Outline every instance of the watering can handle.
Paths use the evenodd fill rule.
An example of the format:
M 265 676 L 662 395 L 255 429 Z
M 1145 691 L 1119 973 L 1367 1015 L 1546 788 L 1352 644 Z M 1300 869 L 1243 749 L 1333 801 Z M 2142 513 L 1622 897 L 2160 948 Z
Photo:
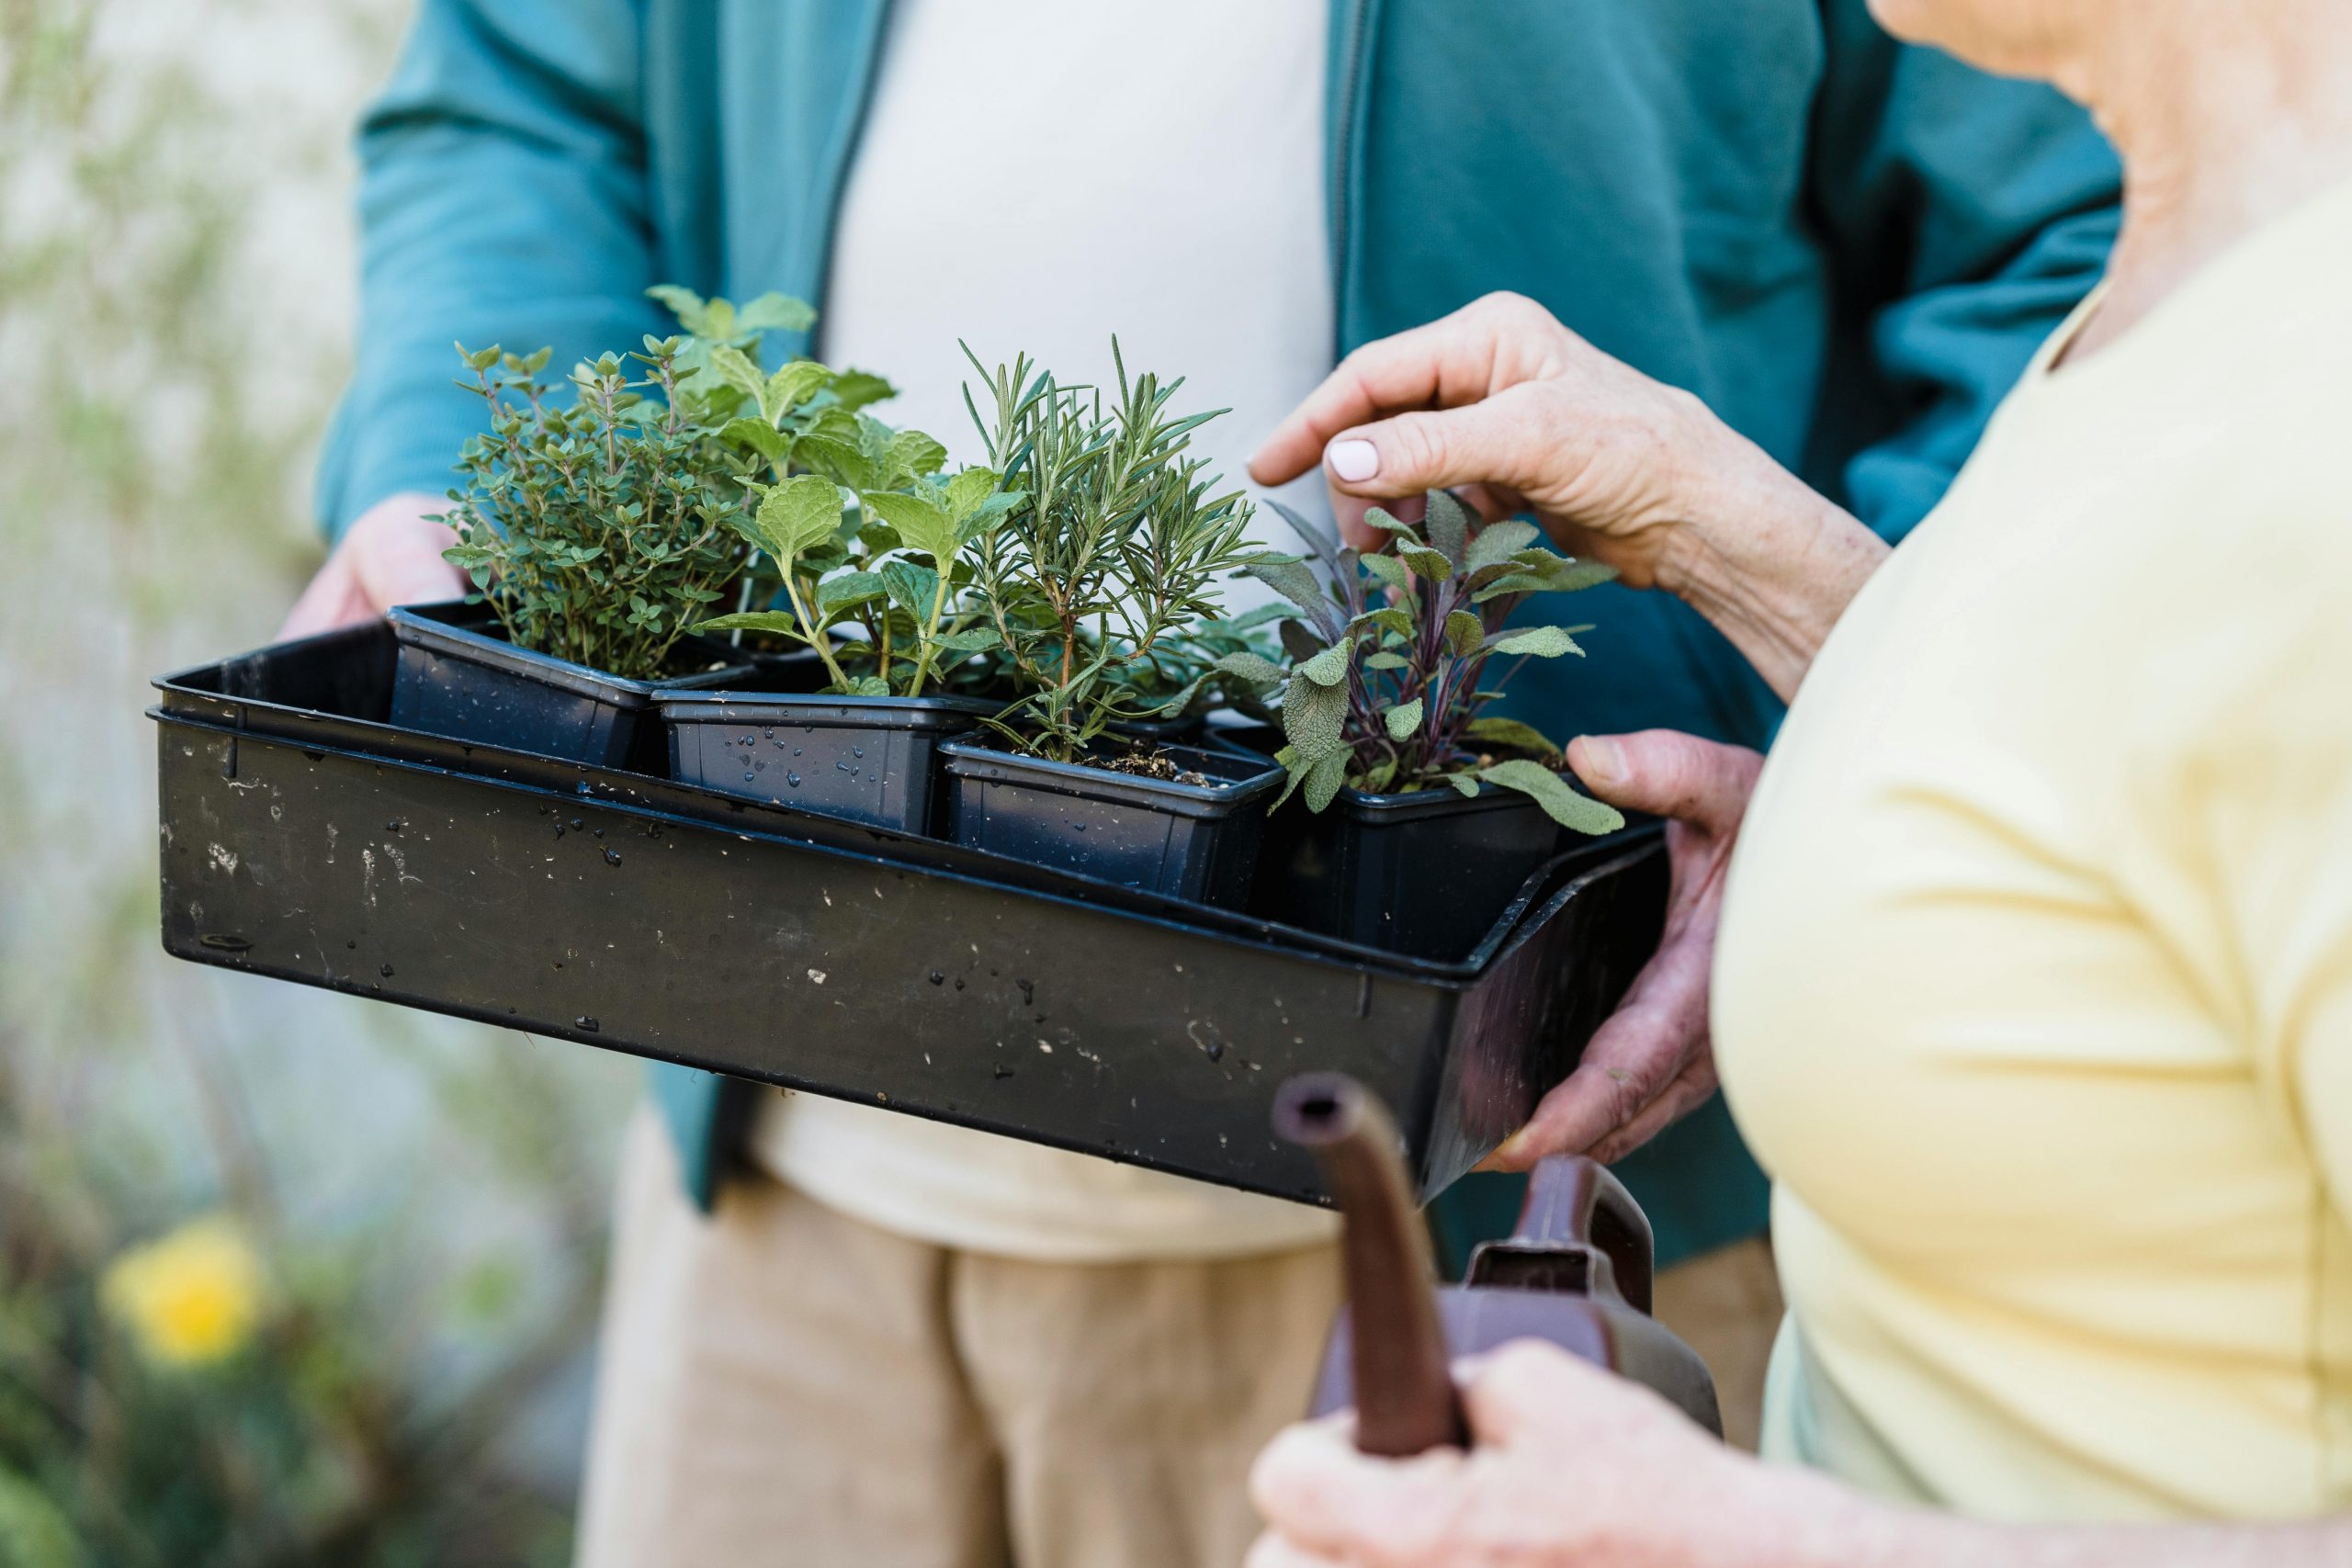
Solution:
M 1521 1265 L 1536 1254 L 1598 1254 L 1607 1258 L 1616 1290 L 1627 1304 L 1646 1314 L 1653 1309 L 1653 1234 L 1646 1218 L 1623 1184 L 1602 1166 L 1582 1156 L 1554 1156 L 1541 1162 L 1532 1172 L 1516 1231 L 1508 1242 L 1482 1247 L 1473 1255 L 1464 1282 L 1473 1285 L 1516 1282 L 1503 1273 L 1522 1274 Z

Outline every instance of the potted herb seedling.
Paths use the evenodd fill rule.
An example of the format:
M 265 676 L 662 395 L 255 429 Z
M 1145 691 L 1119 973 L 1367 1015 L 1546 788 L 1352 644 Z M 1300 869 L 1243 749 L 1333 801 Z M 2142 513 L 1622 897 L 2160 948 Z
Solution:
M 989 705 L 944 694 L 947 679 L 989 637 L 976 631 L 957 595 L 956 537 L 994 503 L 995 476 L 982 471 L 944 479 L 944 448 L 922 432 L 895 430 L 864 411 L 893 391 L 882 377 L 797 358 L 769 373 L 759 362 L 759 333 L 773 326 L 804 331 L 816 318 L 803 303 L 770 295 L 741 308 L 669 286 L 653 291 L 693 333 L 680 360 L 746 506 L 728 516 L 748 552 L 730 613 L 700 620 L 695 630 L 794 651 L 754 684 L 666 694 L 662 703 L 673 777 L 716 790 L 911 831 L 927 830 L 934 740 L 971 727 Z
M 740 573 L 743 550 L 732 520 L 744 505 L 741 489 L 709 463 L 710 430 L 682 380 L 683 339 L 646 340 L 644 352 L 582 364 L 571 376 L 575 400 L 560 407 L 540 378 L 549 355 L 458 348 L 492 416 L 488 431 L 465 444 L 447 519 L 458 536 L 447 558 L 469 570 L 481 594 L 466 604 L 395 608 L 390 617 L 400 649 L 390 719 L 408 728 L 606 766 L 627 760 L 643 710 L 662 689 L 721 682 L 740 673 L 729 649 L 688 636 L 689 626 Z
M 1263 828 L 1262 804 L 1281 784 L 1281 771 L 1236 752 L 1141 739 L 1121 727 L 1181 713 L 1196 694 L 1191 684 L 1163 692 L 1148 672 L 1216 615 L 1218 581 L 1258 557 L 1246 539 L 1250 509 L 1239 493 L 1212 494 L 1204 459 L 1188 455 L 1192 434 L 1215 414 L 1174 415 L 1169 406 L 1180 384 L 1126 373 L 1114 343 L 1119 386 L 1107 412 L 1101 392 L 1034 374 L 1025 355 L 985 378 L 993 412 L 971 412 L 1009 501 L 974 529 L 967 549 L 978 599 L 1020 697 L 988 722 L 987 735 L 945 744 L 950 833 L 967 844 L 1196 901 L 1237 903 L 1245 897 Z
M 1283 746 L 1275 754 L 1308 816 L 1300 823 L 1295 811 L 1264 898 L 1275 918 L 1363 942 L 1436 957 L 1469 946 L 1530 874 L 1556 851 L 1562 831 L 1598 836 L 1624 826 L 1616 810 L 1575 791 L 1559 771 L 1560 749 L 1533 727 L 1487 712 L 1521 660 L 1578 655 L 1574 627 L 1508 626 L 1510 614 L 1531 592 L 1576 591 L 1611 580 L 1613 572 L 1543 548 L 1536 528 L 1515 519 L 1482 524 L 1469 508 L 1442 490 L 1427 495 L 1425 522 L 1409 525 L 1375 507 L 1366 520 L 1392 536 L 1390 550 L 1368 554 L 1343 547 L 1329 532 L 1279 506 L 1323 570 L 1296 558 L 1260 562 L 1248 569 L 1292 602 L 1283 636 L 1293 657 L 1286 671 L 1241 654 L 1227 660 L 1239 676 L 1280 684 Z

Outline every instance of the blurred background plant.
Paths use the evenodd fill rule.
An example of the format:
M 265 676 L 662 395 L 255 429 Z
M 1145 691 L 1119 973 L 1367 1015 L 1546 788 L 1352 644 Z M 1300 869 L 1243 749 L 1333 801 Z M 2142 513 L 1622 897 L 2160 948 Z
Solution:
M 345 366 L 350 307 L 348 127 L 389 64 L 409 0 L 0 0 L 0 1565 L 558 1563 L 567 1559 L 611 1156 L 635 1077 L 618 1059 L 165 961 L 155 942 L 153 736 L 141 715 L 151 674 L 265 641 L 322 553 L 308 515 L 311 454 Z

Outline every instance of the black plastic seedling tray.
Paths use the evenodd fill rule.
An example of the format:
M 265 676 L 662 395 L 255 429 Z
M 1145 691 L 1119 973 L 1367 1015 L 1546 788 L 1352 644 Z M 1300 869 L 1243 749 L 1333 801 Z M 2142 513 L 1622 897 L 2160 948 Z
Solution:
M 390 729 L 391 637 L 379 625 L 266 650 L 158 682 L 163 938 L 176 956 L 917 1113 L 1305 1201 L 1326 1198 L 1312 1157 L 1272 1134 L 1269 1114 L 1276 1085 L 1305 1069 L 1346 1070 L 1395 1109 L 1421 1191 L 1432 1193 L 1475 1165 L 1564 1073 L 1655 943 L 1663 915 L 1664 860 L 1655 834 L 1625 835 L 1561 857 L 1532 880 L 1461 964 L 1422 962 L 935 841 L 631 774 Z

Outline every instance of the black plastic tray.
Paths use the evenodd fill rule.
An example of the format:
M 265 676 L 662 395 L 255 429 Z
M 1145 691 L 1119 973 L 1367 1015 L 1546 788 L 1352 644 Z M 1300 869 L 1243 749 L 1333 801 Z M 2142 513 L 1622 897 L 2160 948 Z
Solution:
M 1273 1089 L 1300 1070 L 1344 1069 L 1394 1107 L 1421 1191 L 1432 1194 L 1476 1164 L 1563 1074 L 1655 944 L 1664 911 L 1664 859 L 1655 833 L 1628 834 L 1563 856 L 1536 876 L 1464 963 L 1421 962 L 947 844 L 627 773 L 395 731 L 388 728 L 391 637 L 377 625 L 265 650 L 158 681 L 163 942 L 175 955 L 922 1114 L 1296 1200 L 1326 1200 L 1314 1161 L 1270 1131 Z

